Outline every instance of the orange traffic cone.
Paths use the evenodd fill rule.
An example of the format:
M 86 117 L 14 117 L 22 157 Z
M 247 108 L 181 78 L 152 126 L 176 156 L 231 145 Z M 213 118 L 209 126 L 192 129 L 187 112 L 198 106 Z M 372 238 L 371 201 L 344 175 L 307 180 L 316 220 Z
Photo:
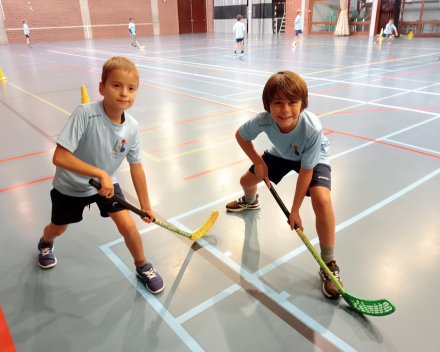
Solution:
M 90 103 L 90 99 L 89 99 L 87 91 L 85 86 L 83 84 L 81 87 L 81 104 L 85 104 Z
M 0 81 L 6 81 L 7 79 L 4 75 L 2 70 L 0 66 Z

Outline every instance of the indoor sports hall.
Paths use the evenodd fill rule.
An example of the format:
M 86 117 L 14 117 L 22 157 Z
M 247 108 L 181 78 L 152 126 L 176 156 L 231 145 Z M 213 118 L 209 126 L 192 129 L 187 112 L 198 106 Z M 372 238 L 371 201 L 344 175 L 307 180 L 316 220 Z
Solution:
M 426 26 L 440 26 L 440 2 L 422 2 L 419 19 L 412 21 L 404 11 L 414 5 L 401 1 L 395 20 L 398 35 L 388 45 L 386 37 L 374 43 L 381 30 L 380 1 L 356 3 L 358 19 L 365 8 L 368 16 L 356 24 L 351 3 L 310 0 L 275 3 L 195 1 L 189 23 L 184 19 L 183 1 L 132 0 L 118 6 L 115 1 L 98 1 L 100 9 L 90 0 L 30 1 L 1 0 L 3 31 L 7 37 L 0 46 L 0 194 L 0 352 L 89 351 L 438 351 L 438 308 L 440 235 L 440 37 L 426 34 Z M 127 112 L 137 121 L 142 157 L 151 204 L 157 219 L 192 234 L 217 210 L 218 218 L 197 242 L 154 224 L 146 224 L 135 212 L 130 213 L 140 233 L 146 257 L 166 282 L 163 291 L 153 295 L 136 275 L 133 259 L 113 221 L 102 218 L 96 204 L 84 210 L 83 221 L 71 225 L 56 241 L 57 266 L 45 270 L 39 267 L 37 244 L 51 218 L 51 192 L 56 168 L 52 162 L 59 135 L 76 106 L 104 99 L 98 90 L 104 62 L 115 55 L 133 60 L 139 71 L 139 86 L 135 102 Z M 244 195 L 239 180 L 252 164 L 234 136 L 241 125 L 264 111 L 262 91 L 271 74 L 288 70 L 299 74 L 308 86 L 308 111 L 320 117 L 323 133 L 330 143 L 331 193 L 336 222 L 336 255 L 345 291 L 364 300 L 388 299 L 396 309 L 390 314 L 367 315 L 352 307 L 342 297 L 334 301 L 323 296 L 320 267 L 299 236 L 286 222 L 286 216 L 264 182 L 257 185 L 261 209 L 238 212 L 226 212 L 226 205 Z M 306 196 L 300 210 L 304 233 L 319 255 L 319 243 L 311 199 Z M 115 174 L 127 202 L 140 207 L 128 163 L 125 159 Z M 289 210 L 294 198 L 298 174 L 292 171 L 274 188 Z M 236 36 L 232 30 L 238 10 L 245 16 L 244 54 L 233 56 Z M 332 20 L 334 8 L 347 16 L 350 35 L 333 36 L 337 21 Z M 256 151 L 261 154 L 273 144 L 263 132 L 253 141 Z M 298 8 L 303 10 L 303 35 L 295 39 L 294 19 Z M 135 47 L 127 27 L 132 16 L 136 26 Z M 204 28 L 196 21 L 198 6 L 203 6 Z M 23 33 L 23 18 L 29 26 L 29 46 Z M 325 20 L 316 20 L 316 13 L 324 8 Z M 271 18 L 264 17 L 269 8 Z

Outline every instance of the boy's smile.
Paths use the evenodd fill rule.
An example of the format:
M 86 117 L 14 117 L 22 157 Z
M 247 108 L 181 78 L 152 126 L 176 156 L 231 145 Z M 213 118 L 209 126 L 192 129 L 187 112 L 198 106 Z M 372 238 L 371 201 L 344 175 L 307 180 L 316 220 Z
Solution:
M 273 100 L 270 104 L 270 113 L 272 118 L 277 124 L 279 128 L 282 133 L 288 133 L 292 131 L 296 126 L 298 122 L 299 116 L 301 112 L 301 101 L 297 102 L 293 102 L 288 99 L 283 92 L 278 92 L 275 96 Z
M 101 81 L 99 88 L 100 94 L 104 96 L 104 105 L 106 113 L 113 122 L 118 123 L 123 111 L 131 107 L 133 104 L 136 97 L 139 83 L 139 79 L 133 73 L 122 70 L 113 70 L 108 77 L 104 85 Z

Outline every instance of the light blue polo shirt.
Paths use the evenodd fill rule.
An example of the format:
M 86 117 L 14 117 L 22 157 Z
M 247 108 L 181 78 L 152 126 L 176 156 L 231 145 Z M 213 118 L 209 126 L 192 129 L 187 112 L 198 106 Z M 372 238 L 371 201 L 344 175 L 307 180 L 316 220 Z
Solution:
M 103 170 L 111 177 L 113 184 L 117 183 L 115 173 L 120 166 L 125 157 L 130 164 L 140 163 L 142 159 L 137 120 L 124 112 L 125 119 L 122 124 L 116 124 L 106 115 L 102 100 L 94 103 L 79 105 L 71 115 L 56 142 L 71 152 L 76 157 L 86 163 Z M 90 177 L 77 174 L 57 166 L 52 186 L 64 195 L 79 197 L 86 197 L 96 194 L 97 190 L 88 183 Z
M 295 22 L 295 30 L 301 30 L 302 28 L 302 23 L 301 16 L 299 15 L 297 15 Z
M 233 29 L 236 33 L 236 38 L 239 39 L 244 38 L 244 34 L 245 28 L 244 24 L 240 21 L 237 21 L 234 26 Z
M 329 141 L 323 134 L 321 122 L 317 116 L 309 112 L 304 111 L 300 113 L 298 124 L 291 132 L 286 134 L 281 132 L 277 124 L 268 112 L 264 112 L 260 113 L 255 117 L 248 121 L 239 128 L 239 133 L 242 138 L 247 141 L 253 141 L 260 133 L 265 132 L 273 145 L 268 151 L 271 155 L 286 159 L 301 162 L 301 167 L 305 169 L 312 169 L 319 163 L 323 163 L 329 165 Z
M 391 25 L 388 23 L 385 28 L 384 33 L 387 34 L 392 34 L 394 29 L 395 31 L 396 29 L 396 28 L 394 24 L 391 24 Z
M 135 25 L 135 24 L 130 22 L 128 27 L 130 31 L 131 35 L 135 35 L 136 34 Z

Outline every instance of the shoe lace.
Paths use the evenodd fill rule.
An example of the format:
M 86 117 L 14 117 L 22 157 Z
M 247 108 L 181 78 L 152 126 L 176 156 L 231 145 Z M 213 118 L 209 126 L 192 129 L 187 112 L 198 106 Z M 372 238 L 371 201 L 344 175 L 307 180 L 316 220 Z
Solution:
M 150 280 L 156 277 L 156 274 L 153 268 L 151 268 L 151 269 L 145 272 L 142 273 L 147 276 Z
M 49 255 L 50 253 L 50 248 L 46 247 L 47 248 L 43 248 L 40 250 L 40 254 L 43 256 Z

